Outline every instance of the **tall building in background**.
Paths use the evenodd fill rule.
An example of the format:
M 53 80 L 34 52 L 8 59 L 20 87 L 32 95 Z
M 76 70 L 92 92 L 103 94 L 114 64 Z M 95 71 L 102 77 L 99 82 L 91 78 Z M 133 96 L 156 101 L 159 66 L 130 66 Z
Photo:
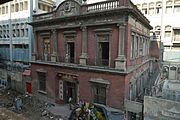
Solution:
M 180 40 L 178 37 L 180 34 L 180 28 L 179 30 L 180 24 L 180 23 L 177 22 L 180 20 L 180 17 L 177 16 L 180 15 L 180 0 L 132 0 L 146 17 L 150 20 L 150 24 L 153 26 L 153 30 L 151 32 L 151 36 L 153 36 L 152 38 L 159 41 L 161 40 L 163 42 L 164 48 L 164 59 L 162 60 L 167 61 L 180 62 L 180 56 L 179 51 L 180 45 Z
M 29 62 L 31 54 L 31 50 L 30 52 L 31 47 L 30 44 L 32 40 L 31 34 L 28 34 L 32 32 L 32 31 L 30 27 L 27 23 L 31 21 L 30 19 L 32 18 L 32 13 L 31 6 L 32 8 L 34 3 L 34 7 L 37 1 L 34 1 L 31 3 L 30 0 L 15 0 L 9 3 L 3 4 L 0 7 L 0 50 L 1 60 L 5 60 L 9 61 L 11 60 L 10 49 L 10 37 L 12 37 L 12 46 L 13 50 L 12 57 L 12 61 L 25 62 Z M 52 8 L 53 4 L 51 0 L 39 0 L 38 3 L 37 8 L 34 8 L 35 11 L 36 9 L 40 12 L 43 11 L 43 12 L 47 11 L 48 12 L 52 11 Z M 12 31 L 10 31 L 10 27 L 9 23 L 11 17 L 11 25 Z
M 180 64 L 179 66 L 180 60 L 180 13 L 180 0 L 132 0 L 137 6 L 142 13 L 150 20 L 150 24 L 153 26 L 153 30 L 151 32 L 151 40 L 160 41 L 163 43 L 163 46 L 161 46 L 161 51 L 163 54 L 163 72 L 166 73 L 165 78 L 170 79 L 180 79 Z
M 7 81 L 10 80 L 9 85 L 11 85 L 15 87 L 13 88 L 18 88 L 16 82 L 18 82 L 22 80 L 22 72 L 25 70 L 23 69 L 29 66 L 29 61 L 31 61 L 31 52 L 33 40 L 33 34 L 32 27 L 27 23 L 32 22 L 32 15 L 35 14 L 45 12 L 49 12 L 53 10 L 54 1 L 50 0 L 13 0 L 13 1 L 0 5 L 0 60 L 1 64 L 0 75 L 0 85 L 8 85 Z

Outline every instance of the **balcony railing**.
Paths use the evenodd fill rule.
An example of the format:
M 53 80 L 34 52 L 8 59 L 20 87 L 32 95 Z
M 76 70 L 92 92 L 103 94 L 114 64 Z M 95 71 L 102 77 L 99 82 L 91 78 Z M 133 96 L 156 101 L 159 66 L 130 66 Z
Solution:
M 87 12 L 92 12 L 105 10 L 114 9 L 119 7 L 119 0 L 115 0 L 117 1 L 106 1 L 97 3 L 91 4 L 87 6 Z
M 96 59 L 91 58 L 93 59 L 88 58 L 87 60 L 87 64 L 89 65 L 103 67 L 109 67 L 109 59 L 97 59 L 96 63 L 95 60 Z M 58 56 L 57 57 L 57 62 L 64 63 L 70 63 L 79 64 L 78 58 L 77 60 L 73 57 L 67 59 L 67 57 L 66 59 L 64 55 L 64 57 Z M 39 54 L 39 56 L 38 54 L 36 60 L 38 61 L 47 62 L 51 62 L 51 58 L 50 55 L 46 56 L 42 55 Z
M 111 0 L 107 1 L 104 1 L 91 4 L 82 5 L 81 8 L 81 10 L 79 11 L 82 15 L 83 14 L 94 12 L 98 12 L 106 10 L 110 10 L 115 9 L 122 7 L 128 6 L 134 8 L 136 9 L 134 10 L 138 10 L 137 7 L 132 5 L 133 4 L 127 4 L 129 3 L 125 0 L 123 1 L 117 0 Z M 41 14 L 38 15 L 38 14 L 34 16 L 34 21 L 38 20 L 47 19 L 51 19 L 55 18 L 55 14 L 53 14 L 57 11 L 53 11 L 53 12 Z M 59 17 L 61 17 L 60 15 Z
M 109 66 L 109 59 L 100 59 L 97 61 L 97 65 L 100 66 Z

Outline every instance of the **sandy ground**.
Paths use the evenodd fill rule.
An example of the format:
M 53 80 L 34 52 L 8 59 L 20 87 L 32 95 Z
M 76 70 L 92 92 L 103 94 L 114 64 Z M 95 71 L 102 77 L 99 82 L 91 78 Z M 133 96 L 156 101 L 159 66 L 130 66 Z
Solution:
M 1 90 L 0 88 L 0 120 L 58 120 L 63 117 L 62 114 L 69 113 L 70 113 L 67 109 L 67 107 L 56 107 L 47 101 L 40 100 L 35 97 L 31 95 L 22 95 L 12 90 Z M 21 99 L 23 101 L 19 110 L 17 110 L 17 98 Z M 67 120 L 69 114 L 67 114 L 66 119 L 62 119 L 65 120 Z M 54 114 L 54 113 L 58 113 L 59 114 Z
M 30 120 L 26 118 L 23 116 L 23 115 L 15 113 L 11 111 L 6 109 L 7 108 L 0 108 L 0 120 Z

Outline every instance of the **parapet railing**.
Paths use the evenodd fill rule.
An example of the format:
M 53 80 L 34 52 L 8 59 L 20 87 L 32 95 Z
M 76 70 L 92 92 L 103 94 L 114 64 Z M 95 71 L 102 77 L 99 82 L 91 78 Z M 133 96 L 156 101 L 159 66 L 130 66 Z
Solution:
M 122 2 L 119 0 L 110 0 L 108 1 L 104 1 L 91 4 L 86 4 L 81 6 L 81 14 L 95 12 L 99 12 L 105 10 L 110 10 L 119 8 L 125 6 L 136 7 L 131 5 L 133 4 L 127 4 L 129 3 L 125 1 L 127 0 L 122 0 Z M 53 12 L 41 14 L 38 15 L 38 14 L 34 16 L 34 20 L 50 19 L 52 19 L 54 16 L 55 18 L 54 13 L 57 11 L 53 11 Z
M 92 12 L 106 10 L 118 8 L 120 6 L 119 1 L 120 0 L 114 0 L 116 1 L 112 0 L 114 1 L 105 1 L 97 3 L 87 5 L 87 12 Z

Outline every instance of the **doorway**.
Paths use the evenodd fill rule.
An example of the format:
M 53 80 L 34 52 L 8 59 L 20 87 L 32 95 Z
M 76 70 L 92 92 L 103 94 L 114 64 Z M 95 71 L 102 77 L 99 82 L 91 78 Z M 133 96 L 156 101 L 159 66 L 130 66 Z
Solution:
M 76 103 L 77 101 L 77 89 L 76 85 L 77 87 L 76 83 L 65 81 L 67 82 L 64 82 L 65 89 L 64 90 L 64 99 L 65 103 L 68 103 L 69 98 L 71 97 L 72 99 L 72 103 Z
M 108 66 L 109 64 L 109 42 L 100 42 L 99 45 L 99 58 L 100 62 L 99 60 L 100 65 L 104 66 Z
M 74 63 L 74 56 L 75 58 L 74 51 L 75 47 L 74 42 L 68 42 L 67 45 L 67 49 L 68 51 L 67 52 L 69 57 L 69 61 L 70 63 Z
M 26 92 L 28 93 L 32 93 L 32 87 L 31 83 L 27 82 L 26 83 Z

